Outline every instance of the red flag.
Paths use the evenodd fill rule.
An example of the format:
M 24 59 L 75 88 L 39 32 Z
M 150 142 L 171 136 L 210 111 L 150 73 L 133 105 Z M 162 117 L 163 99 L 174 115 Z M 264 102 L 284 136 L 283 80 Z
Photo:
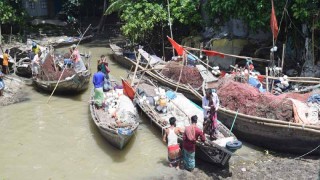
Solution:
M 177 52 L 179 56 L 183 55 L 184 48 L 180 45 L 174 41 L 174 40 L 167 36 L 167 37 L 172 45 L 175 49 Z
M 214 51 L 210 50 L 202 50 L 206 55 L 207 56 L 221 56 L 219 57 L 224 58 L 224 54 Z
M 122 79 L 123 91 L 123 93 L 127 96 L 132 100 L 133 100 L 135 95 L 135 91 L 131 85 L 126 81 Z
M 278 28 L 277 20 L 276 18 L 274 6 L 273 0 L 271 0 L 272 4 L 272 8 L 270 22 L 271 29 L 274 39 L 277 39 L 279 29 Z

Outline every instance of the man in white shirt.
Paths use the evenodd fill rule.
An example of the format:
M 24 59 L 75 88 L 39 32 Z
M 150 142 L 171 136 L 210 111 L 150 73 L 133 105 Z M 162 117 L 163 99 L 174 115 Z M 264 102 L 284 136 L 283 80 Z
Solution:
M 34 77 L 38 78 L 40 66 L 41 58 L 40 58 L 42 53 L 40 52 L 42 51 L 38 51 L 38 54 L 35 55 L 32 61 L 32 71 L 33 77 Z

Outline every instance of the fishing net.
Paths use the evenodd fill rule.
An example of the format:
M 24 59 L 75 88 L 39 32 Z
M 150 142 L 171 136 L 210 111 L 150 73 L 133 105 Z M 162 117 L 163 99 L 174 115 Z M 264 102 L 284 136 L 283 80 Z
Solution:
M 230 78 L 223 78 L 220 80 L 224 81 L 219 85 L 218 93 L 221 103 L 221 105 L 231 110 L 237 111 L 244 114 L 266 118 L 288 121 L 294 121 L 293 110 L 293 104 L 290 98 L 299 100 L 305 102 L 310 95 L 309 94 L 305 94 L 289 93 L 278 96 L 272 94 L 268 92 L 264 93 L 260 93 L 257 88 L 245 83 L 236 82 Z
M 43 63 L 42 65 L 41 63 L 41 68 L 40 79 L 47 81 L 57 81 L 61 75 L 62 71 L 63 70 L 59 67 L 54 65 L 56 59 L 54 59 L 52 55 L 47 55 Z M 75 74 L 76 74 L 75 70 L 72 68 L 68 69 L 65 69 L 61 78 L 61 80 L 63 80 L 68 77 L 70 77 Z
M 197 68 L 195 67 L 187 66 L 183 66 L 182 72 L 181 75 L 180 83 L 185 84 L 189 84 L 193 87 L 195 88 L 199 88 L 202 84 L 203 80 Z M 170 79 L 171 79 L 178 82 L 181 70 L 182 64 L 177 63 L 179 62 L 169 61 L 171 62 L 168 62 L 162 71 L 162 74 Z

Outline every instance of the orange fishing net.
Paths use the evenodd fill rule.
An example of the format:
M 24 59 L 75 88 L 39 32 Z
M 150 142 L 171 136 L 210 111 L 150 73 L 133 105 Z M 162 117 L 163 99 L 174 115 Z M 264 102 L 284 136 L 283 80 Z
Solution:
M 197 68 L 195 67 L 187 66 L 183 66 L 180 82 L 180 83 L 185 84 L 189 84 L 193 87 L 195 88 L 199 88 L 202 84 L 203 80 Z M 162 74 L 167 77 L 173 80 L 178 82 L 181 70 L 182 64 L 180 64 L 177 62 L 171 61 L 167 63 L 165 67 L 162 71 Z
M 268 92 L 264 93 L 259 93 L 258 89 L 246 83 L 237 82 L 229 78 L 222 78 L 220 85 L 218 88 L 218 94 L 222 105 L 228 109 L 240 112 L 249 115 L 267 118 L 288 121 L 294 121 L 293 111 L 293 107 L 292 102 L 289 98 L 296 99 L 305 102 L 310 95 L 309 93 L 305 94 L 292 93 L 288 93 L 277 96 L 272 94 Z

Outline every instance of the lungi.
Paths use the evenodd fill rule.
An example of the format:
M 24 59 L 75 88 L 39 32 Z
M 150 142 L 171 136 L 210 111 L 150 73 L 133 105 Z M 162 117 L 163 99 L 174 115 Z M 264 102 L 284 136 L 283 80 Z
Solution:
M 185 169 L 190 171 L 194 169 L 195 167 L 195 152 L 190 152 L 184 149 L 183 152 L 183 157 L 184 167 Z
M 102 107 L 103 102 L 105 98 L 105 95 L 103 91 L 103 90 L 102 86 L 101 88 L 95 88 L 94 91 L 94 102 L 98 107 Z

